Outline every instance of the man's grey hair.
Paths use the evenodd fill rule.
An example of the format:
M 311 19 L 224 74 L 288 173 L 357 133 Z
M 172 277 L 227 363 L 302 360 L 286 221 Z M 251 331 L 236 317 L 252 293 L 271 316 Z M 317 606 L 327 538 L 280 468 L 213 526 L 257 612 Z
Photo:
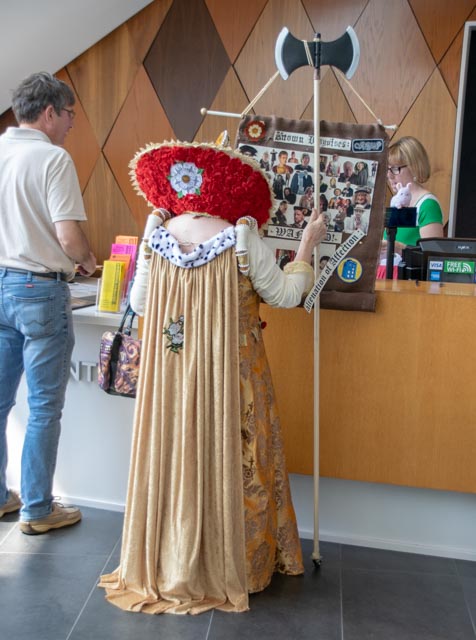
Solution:
M 75 97 L 71 88 L 64 82 L 56 78 L 51 74 L 47 72 L 39 72 L 31 75 L 22 81 L 13 93 L 12 102 L 12 109 L 18 124 L 23 123 L 31 123 L 35 122 L 43 111 L 51 104 L 56 112 L 59 116 L 62 109 L 74 105 L 75 101 Z

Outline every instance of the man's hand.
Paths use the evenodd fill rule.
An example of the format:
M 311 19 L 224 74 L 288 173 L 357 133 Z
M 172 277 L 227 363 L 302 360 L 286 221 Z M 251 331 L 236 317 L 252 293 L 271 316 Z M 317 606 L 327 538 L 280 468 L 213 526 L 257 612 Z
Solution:
M 77 266 L 77 270 L 80 275 L 85 276 L 91 276 L 96 270 L 97 266 L 96 259 L 93 253 L 89 251 L 89 256 L 87 260 Z

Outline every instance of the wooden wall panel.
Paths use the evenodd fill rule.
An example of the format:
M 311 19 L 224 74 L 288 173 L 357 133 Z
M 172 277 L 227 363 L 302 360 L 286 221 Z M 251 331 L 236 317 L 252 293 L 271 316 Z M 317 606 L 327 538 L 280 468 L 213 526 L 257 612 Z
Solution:
M 67 66 L 68 72 L 72 80 L 77 94 L 81 102 L 96 136 L 99 146 L 103 146 L 131 86 L 139 64 L 133 43 L 126 26 L 122 25 Z
M 240 113 L 248 106 L 249 101 L 244 91 L 234 70 L 231 67 L 214 101 L 208 108 L 212 110 L 235 113 Z M 210 115 L 205 117 L 200 128 L 195 137 L 195 141 L 204 142 L 214 142 L 222 131 L 226 129 L 228 131 L 231 146 L 233 146 L 236 138 L 237 131 L 240 121 L 239 119 L 230 117 L 219 117 Z M 254 114 L 254 109 L 249 112 Z
M 142 62 L 147 54 L 172 4 L 173 0 L 159 0 L 161 1 L 151 3 L 125 23 L 135 50 L 137 59 Z
M 322 39 L 327 42 L 335 39 L 341 36 L 345 31 L 348 26 L 354 27 L 358 19 L 368 3 L 368 0 L 334 0 L 303 0 L 303 5 L 307 12 L 312 23 L 314 31 L 321 33 Z
M 83 195 L 88 218 L 85 229 L 99 264 L 110 256 L 110 247 L 117 235 L 140 235 L 141 229 L 130 214 L 130 210 L 104 157 L 100 155 L 94 171 Z
M 301 4 L 292 0 L 269 0 L 245 46 L 234 65 L 238 75 L 250 100 L 254 98 L 276 71 L 274 56 L 274 48 L 277 37 L 283 26 L 287 26 L 290 32 L 297 38 L 305 38 L 312 30 L 312 26 Z M 274 114 L 286 117 L 297 117 L 304 111 L 313 93 L 313 75 L 311 70 L 306 67 L 297 70 L 285 81 L 279 76 L 255 106 L 256 112 L 262 114 Z
M 460 70 L 464 29 L 461 29 L 439 64 L 439 68 L 442 75 L 453 99 L 456 105 L 458 99 Z
M 340 86 L 332 69 L 329 69 L 319 84 L 319 111 L 321 120 L 327 120 L 333 122 L 344 122 L 355 123 L 356 119 Z M 311 99 L 302 116 L 303 119 L 313 120 L 313 99 Z
M 361 56 L 359 66 L 352 80 L 352 85 L 372 109 L 375 114 L 386 124 L 400 124 L 433 71 L 434 61 L 410 9 L 406 0 L 371 0 L 358 21 L 355 28 L 361 47 Z M 358 122 L 373 122 L 367 110 L 344 84 L 343 88 Z
M 459 31 L 451 46 L 443 58 L 439 66 L 439 67 L 455 103 L 456 105 L 458 103 L 459 81 L 460 77 L 462 49 L 464 30 L 464 24 Z M 467 21 L 476 21 L 476 9 L 473 10 Z
M 81 190 L 84 192 L 90 177 L 95 166 L 101 151 L 91 126 L 80 101 L 74 89 L 74 86 L 69 75 L 65 68 L 55 75 L 70 86 L 75 94 L 76 100 L 74 108 L 76 115 L 73 123 L 73 127 L 68 134 L 64 146 L 73 157 L 78 175 Z
M 143 198 L 137 195 L 131 184 L 129 173 L 129 163 L 137 151 L 152 142 L 160 142 L 165 139 L 172 140 L 175 136 L 163 109 L 153 89 L 150 80 L 142 66 L 138 72 L 133 85 L 104 148 L 104 154 L 122 191 L 124 197 L 140 229 L 142 229 L 146 218 L 151 209 Z
M 104 193 L 108 192 L 110 175 L 106 172 L 94 172 L 94 189 L 87 188 L 101 151 L 123 197 L 121 210 L 131 218 L 130 224 L 142 226 L 143 218 L 149 210 L 131 190 L 126 164 L 144 141 L 169 138 L 211 140 L 226 126 L 233 142 L 238 121 L 214 116 L 200 117 L 200 106 L 239 113 L 275 73 L 274 50 L 277 35 L 284 25 L 297 37 L 309 38 L 317 28 L 326 42 L 338 37 L 349 24 L 354 26 L 360 41 L 362 56 L 352 84 L 384 123 L 402 125 L 396 133 L 389 131 L 389 136 L 414 135 L 423 139 L 436 172 L 429 185 L 441 199 L 447 212 L 449 175 L 451 171 L 454 139 L 454 117 L 457 100 L 462 37 L 465 19 L 476 19 L 475 3 L 465 0 L 447 3 L 443 0 L 271 0 L 224 2 L 220 0 L 156 0 L 59 72 L 61 77 L 69 78 L 78 96 L 78 117 L 66 145 L 77 165 L 82 187 L 88 191 L 89 216 L 94 230 L 102 226 L 105 237 L 112 237 L 116 231 L 114 218 L 93 219 L 104 207 Z M 298 70 L 285 82 L 279 77 L 253 110 L 257 113 L 312 119 L 313 75 L 307 67 Z M 373 118 L 332 69 L 324 67 L 320 84 L 320 112 L 323 119 L 356 122 L 371 122 Z M 156 63 L 163 76 L 177 83 L 155 97 L 143 63 L 155 41 L 166 52 Z M 206 67 L 196 64 L 195 52 L 209 47 L 222 52 L 216 65 L 214 56 Z M 182 70 L 176 66 L 177 52 L 185 32 L 192 47 Z M 218 77 L 219 81 L 203 101 L 194 88 L 211 82 Z M 15 122 L 10 111 L 0 116 L 0 132 Z M 440 56 L 439 66 L 444 83 L 435 72 Z M 101 175 L 107 182 L 100 186 Z
M 267 0 L 234 0 L 234 2 L 223 2 L 223 0 L 206 0 L 206 4 L 225 47 L 231 61 L 234 62 L 247 39 L 266 4 Z
M 456 118 L 456 109 L 438 70 L 436 68 L 430 79 L 421 93 L 399 129 L 397 137 L 414 134 L 421 140 L 428 152 L 431 159 L 432 174 L 427 186 L 437 194 L 441 202 L 445 218 L 448 219 L 451 186 L 453 143 Z M 429 105 L 435 105 L 433 109 L 429 109 Z
M 199 109 L 212 103 L 230 67 L 230 61 L 206 6 L 202 0 L 175 0 L 157 37 L 144 61 L 144 65 L 172 126 L 181 140 L 192 140 L 202 121 Z
M 474 0 L 461 0 L 451 3 L 451 11 L 448 11 L 448 0 L 409 0 L 409 3 L 416 17 L 418 23 L 435 60 L 438 64 L 450 46 L 459 31 L 461 26 L 468 18 L 474 8 Z M 438 20 L 436 16 L 444 16 L 446 18 Z

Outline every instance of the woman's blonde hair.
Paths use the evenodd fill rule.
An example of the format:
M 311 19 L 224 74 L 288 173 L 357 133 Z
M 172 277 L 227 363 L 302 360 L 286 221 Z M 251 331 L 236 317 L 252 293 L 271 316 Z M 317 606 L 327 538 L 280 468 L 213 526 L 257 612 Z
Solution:
M 422 144 L 414 137 L 409 136 L 401 138 L 390 146 L 388 160 L 390 165 L 400 166 L 407 165 L 410 169 L 417 182 L 422 183 L 426 182 L 430 178 L 431 171 L 429 159 L 426 151 Z

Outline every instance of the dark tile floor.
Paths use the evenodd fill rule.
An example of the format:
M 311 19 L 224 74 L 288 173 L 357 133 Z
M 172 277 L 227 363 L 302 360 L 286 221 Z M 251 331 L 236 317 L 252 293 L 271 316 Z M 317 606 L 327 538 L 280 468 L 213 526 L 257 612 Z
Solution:
M 307 570 L 304 576 L 295 578 L 277 575 L 268 589 L 251 597 L 250 611 L 242 614 L 208 613 L 196 617 L 167 615 L 154 616 L 124 612 L 105 602 L 103 591 L 95 586 L 100 574 L 115 567 L 118 561 L 122 519 L 121 513 L 85 508 L 83 522 L 71 528 L 33 537 L 21 534 L 16 525 L 17 515 L 8 515 L 0 520 L 0 638 L 7 640 L 228 640 L 238 639 L 269 640 L 476 640 L 476 563 L 321 542 L 322 566 L 316 571 L 311 560 L 312 541 L 302 541 Z

